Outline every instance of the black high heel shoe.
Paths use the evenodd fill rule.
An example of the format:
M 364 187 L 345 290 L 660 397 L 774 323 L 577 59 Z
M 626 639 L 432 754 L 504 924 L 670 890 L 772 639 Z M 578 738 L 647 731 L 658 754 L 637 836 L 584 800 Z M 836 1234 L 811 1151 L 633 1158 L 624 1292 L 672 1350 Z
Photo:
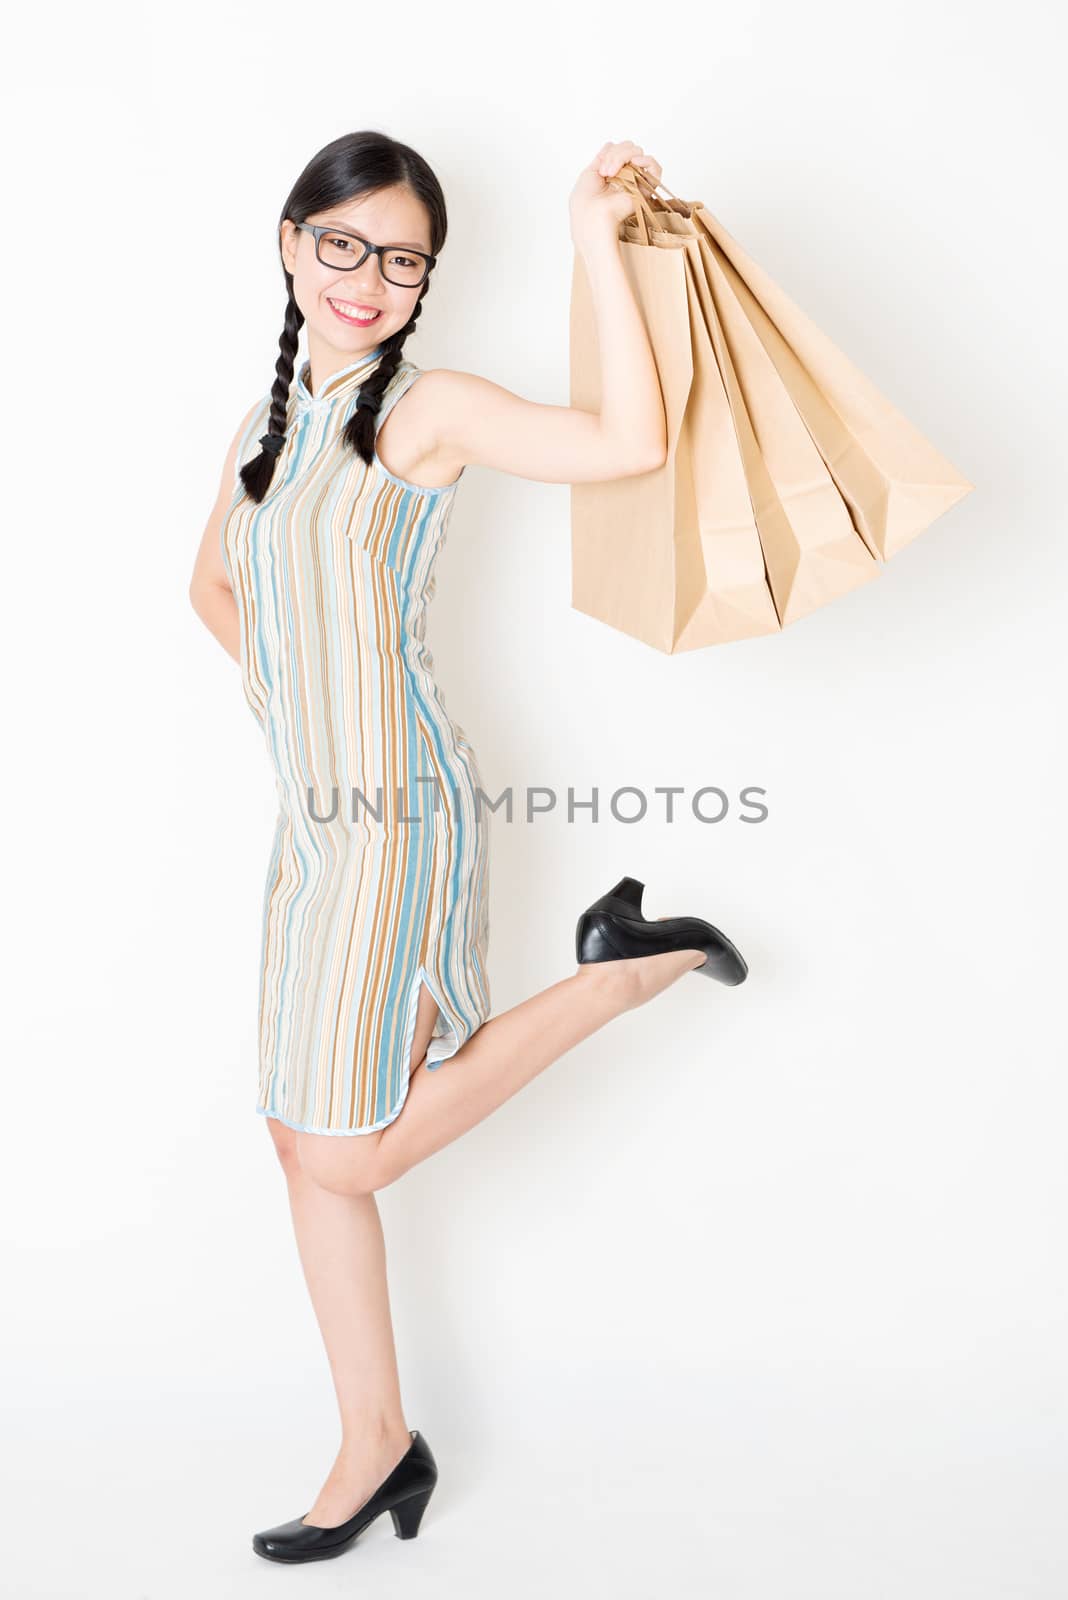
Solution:
M 429 1446 L 418 1430 L 410 1430 L 412 1443 L 402 1459 L 368 1500 L 345 1522 L 335 1527 L 323 1527 L 306 1523 L 299 1518 L 255 1534 L 252 1541 L 254 1551 L 267 1559 L 284 1562 L 299 1562 L 336 1557 L 352 1544 L 361 1532 L 384 1511 L 390 1510 L 396 1536 L 403 1539 L 415 1537 L 438 1476 L 436 1463 Z
M 714 926 L 696 917 L 681 917 L 650 921 L 641 914 L 643 883 L 626 876 L 582 913 L 576 928 L 576 957 L 579 964 L 626 959 L 679 950 L 703 950 L 707 960 L 692 970 L 734 987 L 745 980 L 748 970 L 746 962 L 731 941 Z

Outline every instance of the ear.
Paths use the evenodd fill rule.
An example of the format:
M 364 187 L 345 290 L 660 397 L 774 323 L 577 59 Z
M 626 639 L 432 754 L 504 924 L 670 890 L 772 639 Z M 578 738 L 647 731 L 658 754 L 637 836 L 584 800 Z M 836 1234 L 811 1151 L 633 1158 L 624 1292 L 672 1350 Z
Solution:
M 295 260 L 299 231 L 288 217 L 281 222 L 279 233 L 279 241 L 285 269 L 291 276 L 295 274 Z

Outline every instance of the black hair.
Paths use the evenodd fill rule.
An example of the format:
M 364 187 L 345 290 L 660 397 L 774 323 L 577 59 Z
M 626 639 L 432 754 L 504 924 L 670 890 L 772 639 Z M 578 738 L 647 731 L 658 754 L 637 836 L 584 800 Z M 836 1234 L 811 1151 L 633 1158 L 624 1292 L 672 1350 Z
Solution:
M 430 253 L 438 255 L 445 241 L 447 221 L 443 190 L 429 165 L 414 149 L 376 130 L 364 130 L 342 136 L 323 147 L 308 163 L 288 194 L 279 219 L 279 252 L 281 221 L 303 222 L 316 213 L 392 186 L 405 186 L 424 204 L 430 224 Z M 281 442 L 285 435 L 287 402 L 293 379 L 300 329 L 305 319 L 294 298 L 292 277 L 282 259 L 287 301 L 271 395 L 268 436 L 279 443 L 264 449 L 240 468 L 240 478 L 253 501 L 262 501 L 271 483 Z M 433 274 L 427 277 L 409 321 L 382 343 L 380 359 L 360 390 L 360 400 L 374 399 L 376 405 L 361 404 L 347 421 L 341 437 L 369 465 L 373 459 L 378 405 L 401 360 L 405 340 L 414 329 Z

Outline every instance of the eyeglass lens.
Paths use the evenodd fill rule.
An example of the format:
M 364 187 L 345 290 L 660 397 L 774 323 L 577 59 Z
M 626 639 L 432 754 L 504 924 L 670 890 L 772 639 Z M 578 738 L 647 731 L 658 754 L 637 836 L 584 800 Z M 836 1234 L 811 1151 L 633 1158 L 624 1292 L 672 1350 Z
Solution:
M 421 256 L 415 256 L 399 247 L 393 247 L 383 251 L 379 258 L 382 273 L 387 280 L 399 286 L 415 286 L 422 280 L 427 264 Z M 318 242 L 319 259 L 328 267 L 344 270 L 353 269 L 364 251 L 364 246 L 358 238 L 339 233 L 323 233 Z

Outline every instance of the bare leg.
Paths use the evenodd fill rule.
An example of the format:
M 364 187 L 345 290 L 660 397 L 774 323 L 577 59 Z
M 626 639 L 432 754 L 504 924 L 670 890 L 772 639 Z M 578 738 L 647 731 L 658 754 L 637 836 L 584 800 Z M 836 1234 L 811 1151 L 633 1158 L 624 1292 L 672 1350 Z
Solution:
M 402 1114 L 385 1130 L 348 1139 L 304 1133 L 266 1119 L 287 1177 L 291 1210 L 304 1273 L 328 1356 L 341 1416 L 342 1443 L 330 1472 L 305 1521 L 334 1527 L 353 1515 L 406 1452 L 410 1439 L 401 1403 L 381 1225 L 373 1190 L 465 1132 L 575 1045 L 614 1018 L 654 997 L 700 963 L 700 952 L 692 951 L 579 967 L 574 974 L 486 1023 L 448 1063 L 433 1072 L 414 1070 L 423 1061 L 438 1009 L 426 990 L 420 997 L 411 1066 L 413 1075 Z M 351 1163 L 337 1162 L 338 1146 Z
M 374 1194 L 340 1195 L 323 1188 L 302 1172 L 296 1155 L 294 1131 L 270 1117 L 268 1123 L 286 1176 L 291 1210 L 304 1275 L 327 1352 L 341 1417 L 341 1444 L 333 1466 L 315 1502 L 304 1515 L 306 1520 L 321 1526 L 335 1526 L 351 1517 L 404 1455 L 411 1442 L 403 1412 L 388 1293 L 384 1239 Z
M 376 1133 L 343 1138 L 301 1131 L 297 1136 L 298 1157 L 304 1171 L 322 1185 L 340 1194 L 366 1193 L 384 1187 L 474 1126 L 569 1050 L 622 1013 L 648 1001 L 703 962 L 701 951 L 691 950 L 611 962 L 580 965 L 574 973 L 500 1015 L 487 1020 L 450 1060 L 432 1071 L 414 1069 L 425 1058 L 426 1040 L 417 1038 L 409 1089 L 402 1111 L 392 1124 Z

